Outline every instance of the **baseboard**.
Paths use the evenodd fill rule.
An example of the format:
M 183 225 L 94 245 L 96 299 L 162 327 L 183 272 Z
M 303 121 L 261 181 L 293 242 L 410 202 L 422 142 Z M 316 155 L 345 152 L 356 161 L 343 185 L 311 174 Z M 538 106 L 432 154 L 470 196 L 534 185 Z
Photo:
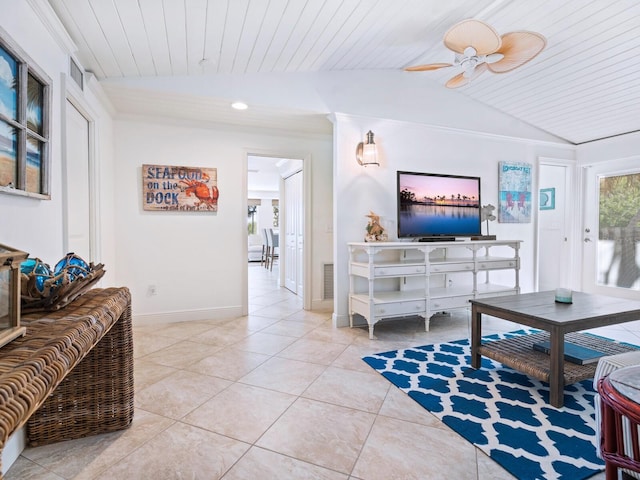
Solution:
M 347 315 L 338 315 L 335 313 L 333 313 L 332 318 L 332 322 L 334 327 L 347 327 L 350 325 L 349 320 L 349 316 Z
M 155 325 L 189 321 L 197 321 L 214 320 L 227 318 L 231 319 L 242 315 L 242 309 L 240 305 L 235 307 L 228 307 L 213 309 L 200 309 L 169 312 L 164 312 L 145 314 L 134 314 L 132 319 L 135 326 Z
M 334 303 L 332 299 L 321 300 L 317 299 L 318 300 L 312 300 L 311 310 L 314 311 L 333 310 Z
M 25 448 L 27 444 L 26 431 L 26 426 L 23 426 L 14 432 L 8 439 L 3 449 L 2 448 L 1 462 L 2 468 L 0 477 L 4 476 Z

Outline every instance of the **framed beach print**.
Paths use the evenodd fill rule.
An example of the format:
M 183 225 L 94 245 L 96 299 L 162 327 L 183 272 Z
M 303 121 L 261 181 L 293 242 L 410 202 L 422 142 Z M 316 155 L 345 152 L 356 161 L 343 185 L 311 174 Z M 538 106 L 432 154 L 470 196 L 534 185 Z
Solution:
M 49 170 L 51 117 L 51 80 L 0 27 L 0 193 L 28 196 L 41 199 L 50 199 L 50 174 Z
M 499 198 L 498 221 L 502 223 L 530 223 L 531 219 L 531 178 L 532 168 L 531 164 L 514 162 L 499 162 Z

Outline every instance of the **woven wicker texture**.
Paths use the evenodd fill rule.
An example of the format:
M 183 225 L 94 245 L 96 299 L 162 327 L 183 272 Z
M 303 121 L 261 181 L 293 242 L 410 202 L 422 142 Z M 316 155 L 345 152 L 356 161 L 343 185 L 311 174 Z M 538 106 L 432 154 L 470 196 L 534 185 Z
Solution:
M 504 364 L 541 381 L 549 382 L 550 374 L 550 359 L 549 355 L 533 349 L 533 344 L 544 341 L 549 341 L 549 332 L 542 332 L 534 334 L 518 336 L 503 340 L 486 342 L 479 349 L 480 354 Z M 565 334 L 565 341 L 600 351 L 607 355 L 611 355 L 636 350 L 634 347 L 599 338 L 595 336 L 576 332 Z M 580 365 L 566 361 L 564 361 L 564 384 L 568 385 L 593 377 L 598 362 L 585 365 Z
M 13 341 L 0 349 L 0 451 L 4 446 L 9 436 L 28 421 L 27 433 L 31 445 L 38 445 L 122 429 L 130 425 L 133 417 L 133 345 L 131 327 L 131 298 L 129 290 L 125 287 L 90 290 L 63 309 L 52 312 L 24 315 L 20 321 L 27 327 L 26 335 Z

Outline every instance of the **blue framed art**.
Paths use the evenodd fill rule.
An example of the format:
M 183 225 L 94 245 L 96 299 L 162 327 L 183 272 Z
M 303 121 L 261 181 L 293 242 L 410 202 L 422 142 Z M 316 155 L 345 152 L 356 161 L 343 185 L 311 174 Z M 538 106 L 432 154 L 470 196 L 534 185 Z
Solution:
M 499 162 L 499 188 L 498 211 L 498 221 L 501 223 L 530 223 L 531 219 L 532 201 L 531 180 L 532 168 L 531 164 L 514 162 Z
M 555 209 L 555 188 L 547 188 L 543 189 L 540 189 L 539 202 L 539 210 L 551 210 Z

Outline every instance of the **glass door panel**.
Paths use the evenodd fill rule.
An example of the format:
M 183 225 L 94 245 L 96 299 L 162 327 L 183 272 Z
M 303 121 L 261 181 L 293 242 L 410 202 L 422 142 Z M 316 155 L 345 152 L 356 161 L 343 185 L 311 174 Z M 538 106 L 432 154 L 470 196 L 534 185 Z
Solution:
M 585 191 L 586 195 L 584 235 L 583 289 L 591 292 L 631 298 L 640 298 L 640 169 L 636 160 L 633 168 L 624 171 L 625 164 L 610 163 L 587 168 Z

